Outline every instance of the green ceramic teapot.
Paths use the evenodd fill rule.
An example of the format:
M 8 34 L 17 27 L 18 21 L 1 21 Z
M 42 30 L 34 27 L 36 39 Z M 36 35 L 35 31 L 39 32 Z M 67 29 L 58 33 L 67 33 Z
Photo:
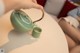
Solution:
M 15 30 L 21 32 L 29 32 L 27 31 L 33 30 L 34 26 L 35 26 L 35 22 L 37 22 L 43 19 L 44 15 L 43 9 L 42 11 L 43 13 L 41 18 L 33 22 L 32 21 L 30 17 L 24 12 L 21 10 L 14 10 L 11 14 L 11 18 L 10 16 L 11 22 Z

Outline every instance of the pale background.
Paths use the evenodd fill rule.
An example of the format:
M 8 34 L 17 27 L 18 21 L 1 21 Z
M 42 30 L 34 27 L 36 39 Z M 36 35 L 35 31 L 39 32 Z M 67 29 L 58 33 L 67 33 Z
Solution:
M 66 39 L 64 34 L 62 30 L 55 20 L 49 15 L 45 12 L 45 16 L 44 19 L 37 23 L 36 24 L 40 27 L 42 28 L 42 32 L 40 37 L 38 39 L 34 39 L 32 36 L 27 34 L 28 33 L 22 34 L 18 34 L 14 31 L 10 21 L 10 16 L 9 18 L 10 14 L 11 13 L 9 13 L 5 15 L 0 18 L 0 48 L 3 48 L 6 52 L 6 53 L 10 52 L 8 53 L 68 53 L 68 47 Z M 33 21 L 41 17 L 41 11 L 39 10 L 33 9 L 28 10 L 24 11 L 30 16 Z

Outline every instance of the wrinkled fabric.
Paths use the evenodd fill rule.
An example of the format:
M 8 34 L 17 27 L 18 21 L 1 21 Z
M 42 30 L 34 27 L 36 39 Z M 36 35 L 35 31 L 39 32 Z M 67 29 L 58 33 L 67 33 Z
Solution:
M 71 16 L 75 18 L 80 17 L 80 7 L 78 7 L 74 9 L 70 11 L 69 10 L 68 16 Z

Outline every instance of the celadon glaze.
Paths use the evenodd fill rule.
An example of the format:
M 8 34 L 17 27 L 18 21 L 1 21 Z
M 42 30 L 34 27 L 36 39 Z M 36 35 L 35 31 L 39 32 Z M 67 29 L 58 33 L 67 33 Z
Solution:
M 16 10 L 12 12 L 11 15 L 11 19 L 10 17 L 11 21 L 12 25 L 13 25 L 14 29 L 20 32 L 26 32 L 32 30 L 34 27 L 34 25 L 32 21 L 28 15 L 24 12 L 20 10 Z

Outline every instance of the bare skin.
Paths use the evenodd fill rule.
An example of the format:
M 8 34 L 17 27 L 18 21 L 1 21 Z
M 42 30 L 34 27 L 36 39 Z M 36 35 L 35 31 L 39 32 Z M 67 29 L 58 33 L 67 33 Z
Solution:
M 59 24 L 65 33 L 69 35 L 76 43 L 79 43 L 80 41 L 80 31 L 72 26 L 63 19 L 60 21 L 59 20 Z
M 80 42 L 80 31 L 72 26 L 67 22 L 63 19 L 62 18 L 59 22 L 59 24 L 65 33 L 66 35 L 67 33 L 66 37 L 68 44 L 70 52 L 71 53 L 80 53 L 80 44 L 79 46 Z
M 80 53 L 80 45 L 79 45 L 75 47 L 69 52 L 72 53 Z
M 35 0 L 3 0 L 5 7 L 5 13 L 13 9 L 26 9 L 33 8 L 42 9 L 44 8 L 40 5 L 36 3 L 38 2 Z
M 73 39 L 71 39 L 67 34 L 66 37 L 69 49 L 70 50 L 76 46 L 77 46 L 77 45 Z

